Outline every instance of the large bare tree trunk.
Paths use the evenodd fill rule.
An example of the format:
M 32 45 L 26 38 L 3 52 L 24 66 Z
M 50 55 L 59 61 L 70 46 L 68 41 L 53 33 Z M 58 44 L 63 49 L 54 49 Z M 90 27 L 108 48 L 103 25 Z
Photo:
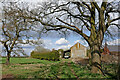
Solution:
M 7 52 L 6 64 L 8 64 L 6 65 L 10 64 L 10 52 Z
M 118 68 L 117 75 L 117 79 L 120 80 L 120 62 L 118 62 Z M 119 59 L 118 61 L 120 61 Z M 120 59 L 120 56 L 119 57 Z
M 97 73 L 104 74 L 101 68 L 101 61 L 100 48 L 98 45 L 93 45 L 91 48 L 91 58 L 92 64 L 92 68 L 91 72 L 93 73 Z

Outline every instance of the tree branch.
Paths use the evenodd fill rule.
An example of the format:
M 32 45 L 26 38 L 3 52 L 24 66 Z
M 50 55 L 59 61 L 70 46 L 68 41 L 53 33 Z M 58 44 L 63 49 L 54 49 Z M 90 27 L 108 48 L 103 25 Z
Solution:
M 9 31 L 5 31 L 5 27 L 3 23 L 2 30 L 5 36 L 9 37 L 10 38 L 11 38 L 9 33 L 7 32 Z
M 110 23 L 120 19 L 120 17 L 110 20 L 109 24 Z
M 69 26 L 74 27 L 79 31 L 75 31 L 80 34 L 82 35 L 80 36 L 82 36 L 87 40 L 88 40 L 88 36 L 81 31 L 83 30 L 80 30 L 77 26 L 69 24 L 65 22 L 58 18 L 55 19 L 57 19 L 61 22 Z
M 57 31 L 63 29 L 65 29 L 60 27 L 61 28 L 51 28 L 49 29 L 45 27 L 46 30 L 48 31 L 53 30 Z
M 58 18 L 55 19 L 57 19 L 61 22 L 67 25 L 75 28 L 79 31 L 81 32 L 81 31 L 77 26 L 73 25 L 70 24 L 65 22 Z
M 117 18 L 110 20 L 110 18 L 106 24 L 106 31 L 109 26 L 114 24 L 114 25 L 116 24 L 111 22 L 113 22 L 120 19 L 120 17 Z
M 100 11 L 100 9 L 97 3 L 95 2 L 93 2 L 94 5 L 98 11 L 99 13 Z
M 68 3 L 57 6 L 55 9 L 54 8 L 52 12 L 45 14 L 43 15 L 46 16 L 52 14 L 56 12 L 58 12 L 63 11 L 61 9 L 57 10 L 59 7 L 68 5 L 70 2 L 68 2 Z M 51 8 L 51 7 L 50 6 L 50 8 Z
M 119 23 L 117 24 L 113 23 L 109 25 L 114 25 L 118 27 L 119 30 L 120 28 L 120 24 Z
M 107 6 L 107 0 L 103 0 L 101 7 L 101 10 L 105 11 Z
M 82 3 L 78 2 L 71 2 L 75 4 L 76 4 L 78 9 L 81 14 L 81 16 L 89 18 L 90 16 L 89 15 L 85 15 L 83 11 L 80 9 L 80 4 Z
M 80 19 L 85 25 L 90 32 L 90 26 L 86 23 L 88 22 L 85 22 L 83 18 L 79 17 L 76 15 L 71 14 L 68 10 L 64 9 L 62 10 L 67 11 L 68 14 L 73 17 L 76 18 Z
M 82 3 L 86 6 L 87 6 L 91 13 L 91 10 L 90 5 L 86 4 L 83 0 Z
M 63 25 L 54 25 L 46 23 L 41 20 L 34 17 L 21 16 L 19 17 L 24 17 L 26 19 L 32 19 L 36 21 L 38 21 L 43 25 L 47 26 L 56 27 L 66 28 L 73 31 L 77 31 L 73 28 L 71 28 L 67 26 Z

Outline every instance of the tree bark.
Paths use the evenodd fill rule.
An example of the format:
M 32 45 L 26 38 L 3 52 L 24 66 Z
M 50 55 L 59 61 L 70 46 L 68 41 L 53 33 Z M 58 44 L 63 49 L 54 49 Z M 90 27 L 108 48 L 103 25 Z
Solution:
M 9 65 L 10 63 L 10 52 L 7 52 L 6 64 Z
M 91 48 L 91 58 L 92 68 L 91 72 L 93 73 L 97 73 L 101 74 L 105 75 L 104 74 L 101 67 L 101 58 L 100 49 L 99 45 L 92 45 Z

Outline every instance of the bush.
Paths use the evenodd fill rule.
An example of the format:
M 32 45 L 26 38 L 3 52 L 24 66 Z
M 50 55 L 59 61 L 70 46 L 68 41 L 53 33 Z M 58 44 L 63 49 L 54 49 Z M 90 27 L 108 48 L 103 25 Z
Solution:
M 16 57 L 16 55 L 13 55 L 13 57 Z
M 43 59 L 46 60 L 58 61 L 59 59 L 59 55 L 58 51 L 54 50 L 55 51 L 41 53 L 39 52 L 32 51 L 31 53 L 31 57 L 34 58 L 40 59 L 43 60 Z

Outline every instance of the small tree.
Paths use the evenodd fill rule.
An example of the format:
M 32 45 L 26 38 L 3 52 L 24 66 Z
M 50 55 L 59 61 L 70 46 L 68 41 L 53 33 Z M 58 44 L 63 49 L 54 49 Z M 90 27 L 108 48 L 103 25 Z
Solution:
M 59 55 L 60 53 L 60 58 L 64 58 L 64 53 L 63 49 L 58 49 Z
M 1 12 L 3 12 L 2 25 L 2 39 L 1 37 L 0 42 L 3 44 L 4 48 L 3 47 L 4 50 L 7 54 L 6 64 L 9 64 L 10 62 L 10 58 L 12 53 L 17 54 L 19 56 L 20 56 L 19 53 L 23 53 L 21 54 L 26 55 L 24 52 L 24 51 L 21 44 L 28 44 L 29 42 L 29 38 L 33 36 L 30 36 L 29 34 L 31 27 L 32 26 L 29 26 L 27 22 L 26 22 L 24 18 L 16 17 L 17 14 L 18 16 L 17 12 L 20 12 L 14 9 L 16 4 L 17 3 L 11 2 L 12 3 L 8 4 L 5 3 L 3 7 L 3 11 Z M 17 5 L 16 7 L 18 7 Z M 10 8 L 11 7 L 13 8 Z

